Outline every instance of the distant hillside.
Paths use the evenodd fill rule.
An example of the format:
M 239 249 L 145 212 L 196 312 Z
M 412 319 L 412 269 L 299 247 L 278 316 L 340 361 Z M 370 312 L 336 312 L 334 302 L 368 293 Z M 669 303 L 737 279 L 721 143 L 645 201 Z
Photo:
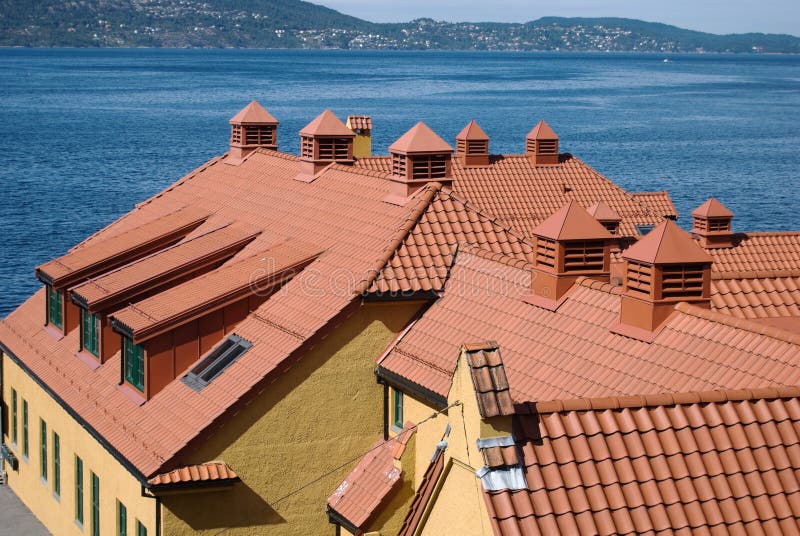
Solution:
M 739 52 L 800 53 L 800 38 L 788 35 L 760 34 L 717 35 L 687 30 L 663 24 L 616 18 L 568 18 L 546 17 L 528 23 L 452 23 L 423 19 L 397 24 L 378 24 L 342 14 L 329 8 L 298 0 L 0 0 L 0 46 L 52 47 L 57 46 L 91 47 L 324 48 L 364 49 L 522 50 L 689 52 Z

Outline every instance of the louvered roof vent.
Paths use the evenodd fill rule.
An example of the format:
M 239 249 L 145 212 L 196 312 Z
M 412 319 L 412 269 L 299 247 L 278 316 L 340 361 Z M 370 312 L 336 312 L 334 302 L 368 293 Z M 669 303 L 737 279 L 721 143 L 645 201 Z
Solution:
M 699 239 L 702 246 L 706 248 L 726 248 L 734 246 L 733 241 L 735 236 L 732 230 L 733 213 L 714 197 L 710 197 L 707 201 L 692 211 L 693 223 L 692 234 Z
M 559 137 L 543 119 L 526 135 L 526 153 L 529 157 L 533 165 L 555 165 L 559 163 Z
M 472 120 L 460 131 L 456 138 L 456 153 L 462 164 L 466 167 L 473 167 L 488 166 L 490 162 L 489 149 L 489 137 L 478 124 L 476 121 Z
M 392 144 L 389 148 L 392 160 L 392 189 L 387 201 L 396 204 L 403 204 L 419 189 L 429 182 L 436 181 L 448 186 L 452 183 L 451 171 L 452 147 L 440 137 L 423 122 L 419 122 Z
M 239 164 L 244 157 L 257 148 L 277 150 L 277 128 L 280 122 L 274 117 L 256 101 L 254 100 L 229 120 L 231 127 L 229 163 Z

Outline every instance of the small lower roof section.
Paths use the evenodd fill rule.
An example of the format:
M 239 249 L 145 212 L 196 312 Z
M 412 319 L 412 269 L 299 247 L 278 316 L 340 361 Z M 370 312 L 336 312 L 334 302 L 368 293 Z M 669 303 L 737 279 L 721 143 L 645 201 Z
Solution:
M 148 488 L 153 492 L 177 490 L 198 487 L 204 487 L 230 485 L 239 480 L 239 476 L 224 462 L 218 461 L 180 467 L 169 472 L 156 475 L 148 480 Z
M 650 209 L 652 213 L 662 217 L 674 220 L 678 220 L 678 213 L 667 191 L 663 190 L 654 192 L 631 192 L 634 199 Z
M 113 315 L 113 323 L 117 328 L 133 338 L 137 343 L 150 338 L 245 297 L 268 289 L 289 279 L 320 255 L 319 249 L 295 240 L 289 240 L 242 260 L 225 265 L 213 271 L 171 288 L 161 293 L 129 306 Z
M 394 463 L 400 458 L 408 441 L 416 430 L 416 426 L 410 422 L 405 425 L 403 432 L 396 437 L 387 441 L 381 440 L 377 441 L 336 489 L 327 502 L 329 509 L 336 513 L 332 518 L 341 518 L 351 525 L 350 528 L 363 529 L 365 525 L 376 513 L 383 502 L 400 482 L 401 470 Z
M 517 445 L 522 455 L 528 490 L 483 491 L 495 534 L 648 534 L 677 531 L 729 534 L 736 533 L 797 534 L 800 517 L 800 482 L 796 469 L 800 464 L 800 388 L 761 389 L 643 397 L 637 406 L 628 399 L 613 401 L 609 399 L 576 401 L 582 409 L 565 410 L 573 403 L 548 404 L 535 414 L 517 416 L 514 423 Z

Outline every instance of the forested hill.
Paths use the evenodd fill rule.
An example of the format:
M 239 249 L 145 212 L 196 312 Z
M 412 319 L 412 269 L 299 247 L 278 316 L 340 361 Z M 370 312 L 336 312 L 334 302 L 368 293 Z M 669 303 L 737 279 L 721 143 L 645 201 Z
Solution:
M 454 23 L 420 19 L 406 23 L 378 24 L 342 14 L 329 8 L 298 0 L 0 0 L 0 46 L 56 47 L 199 47 L 395 49 L 490 50 L 646 51 L 651 52 L 739 52 L 800 53 L 800 38 L 788 35 L 760 34 L 717 35 L 683 29 L 663 24 L 616 18 L 568 18 L 546 17 L 528 23 Z

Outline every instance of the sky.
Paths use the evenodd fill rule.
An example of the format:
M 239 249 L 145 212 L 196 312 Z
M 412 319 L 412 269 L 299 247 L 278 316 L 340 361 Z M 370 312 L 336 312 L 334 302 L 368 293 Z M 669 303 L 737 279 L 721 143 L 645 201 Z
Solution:
M 675 25 L 684 28 L 715 33 L 744 33 L 749 32 L 786 33 L 800 36 L 800 0 L 660 0 L 548 0 L 341 0 L 310 0 L 345 13 L 375 22 L 400 22 L 422 17 L 451 21 L 493 22 L 523 22 L 537 19 L 543 16 L 590 17 L 610 16 L 632 18 Z

